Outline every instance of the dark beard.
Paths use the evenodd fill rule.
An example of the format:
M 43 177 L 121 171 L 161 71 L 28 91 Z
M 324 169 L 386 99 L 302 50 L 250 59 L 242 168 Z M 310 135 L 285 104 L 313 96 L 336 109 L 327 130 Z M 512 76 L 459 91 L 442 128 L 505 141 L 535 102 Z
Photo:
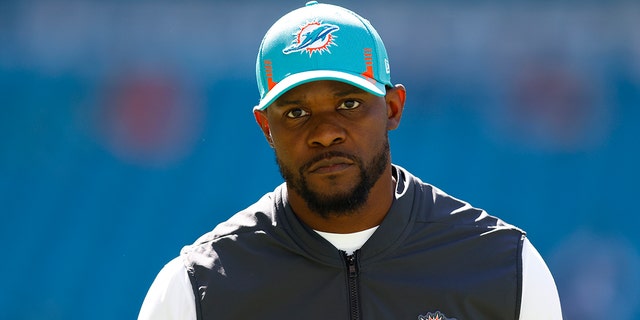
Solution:
M 389 144 L 387 139 L 381 149 L 372 160 L 371 162 L 365 165 L 360 158 L 352 155 L 339 152 L 330 152 L 322 154 L 312 159 L 301 167 L 298 171 L 298 176 L 294 175 L 292 170 L 282 164 L 276 154 L 276 161 L 279 167 L 281 175 L 287 183 L 287 186 L 297 192 L 305 201 L 310 209 L 325 218 L 333 216 L 338 216 L 347 215 L 356 211 L 364 205 L 368 198 L 370 190 L 383 174 L 387 165 L 390 161 L 390 151 Z M 360 170 L 360 181 L 353 189 L 343 193 L 329 196 L 310 190 L 305 177 L 303 173 L 314 163 L 325 158 L 336 156 L 347 158 L 356 163 Z

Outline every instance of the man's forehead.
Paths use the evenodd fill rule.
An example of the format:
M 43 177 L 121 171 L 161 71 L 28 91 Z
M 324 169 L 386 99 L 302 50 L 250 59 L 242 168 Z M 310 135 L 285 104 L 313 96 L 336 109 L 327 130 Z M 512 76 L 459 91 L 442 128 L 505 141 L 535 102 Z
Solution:
M 284 93 L 276 100 L 274 104 L 282 104 L 282 102 L 294 99 L 300 99 L 320 89 L 330 91 L 333 95 L 338 97 L 356 94 L 368 94 L 367 92 L 357 87 L 347 83 L 333 80 L 318 80 L 299 85 L 291 89 Z

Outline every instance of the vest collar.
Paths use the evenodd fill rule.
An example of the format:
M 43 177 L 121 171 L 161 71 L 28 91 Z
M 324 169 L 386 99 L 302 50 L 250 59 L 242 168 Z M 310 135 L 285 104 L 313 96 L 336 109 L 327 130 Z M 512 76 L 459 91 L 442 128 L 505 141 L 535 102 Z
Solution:
M 409 232 L 415 216 L 413 212 L 414 195 L 417 183 L 417 179 L 406 170 L 396 165 L 392 165 L 393 174 L 396 180 L 395 198 L 389 211 L 376 231 L 360 250 L 360 261 L 365 262 L 379 258 L 399 245 Z M 344 263 L 342 253 L 326 240 L 298 219 L 294 213 L 288 201 L 286 184 L 282 183 L 275 191 L 275 205 L 277 225 L 280 225 L 301 251 L 310 258 L 329 264 L 342 267 Z

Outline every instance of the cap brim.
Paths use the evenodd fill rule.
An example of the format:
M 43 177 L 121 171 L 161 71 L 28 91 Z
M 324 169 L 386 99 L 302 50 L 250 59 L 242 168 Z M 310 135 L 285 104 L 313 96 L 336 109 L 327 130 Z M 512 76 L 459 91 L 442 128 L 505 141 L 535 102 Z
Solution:
M 386 93 L 385 85 L 373 80 L 369 80 L 357 75 L 343 72 L 327 70 L 316 70 L 312 71 L 307 71 L 288 76 L 270 90 L 255 108 L 259 110 L 264 110 L 279 97 L 286 92 L 291 89 L 302 84 L 314 81 L 323 80 L 334 80 L 350 84 L 377 96 L 384 96 Z

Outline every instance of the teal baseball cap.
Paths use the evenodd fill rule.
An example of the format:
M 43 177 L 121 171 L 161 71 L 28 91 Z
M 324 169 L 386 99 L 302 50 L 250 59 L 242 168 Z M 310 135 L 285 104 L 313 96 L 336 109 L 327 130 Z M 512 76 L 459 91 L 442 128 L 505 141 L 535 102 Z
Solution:
M 386 86 L 391 86 L 388 56 L 382 40 L 369 21 L 349 10 L 338 6 L 310 1 L 303 7 L 288 13 L 274 23 L 265 35 L 260 46 L 256 64 L 256 76 L 261 100 L 255 109 L 264 110 L 280 96 L 292 88 L 308 82 L 320 80 L 334 80 L 348 83 L 377 96 L 385 96 Z

